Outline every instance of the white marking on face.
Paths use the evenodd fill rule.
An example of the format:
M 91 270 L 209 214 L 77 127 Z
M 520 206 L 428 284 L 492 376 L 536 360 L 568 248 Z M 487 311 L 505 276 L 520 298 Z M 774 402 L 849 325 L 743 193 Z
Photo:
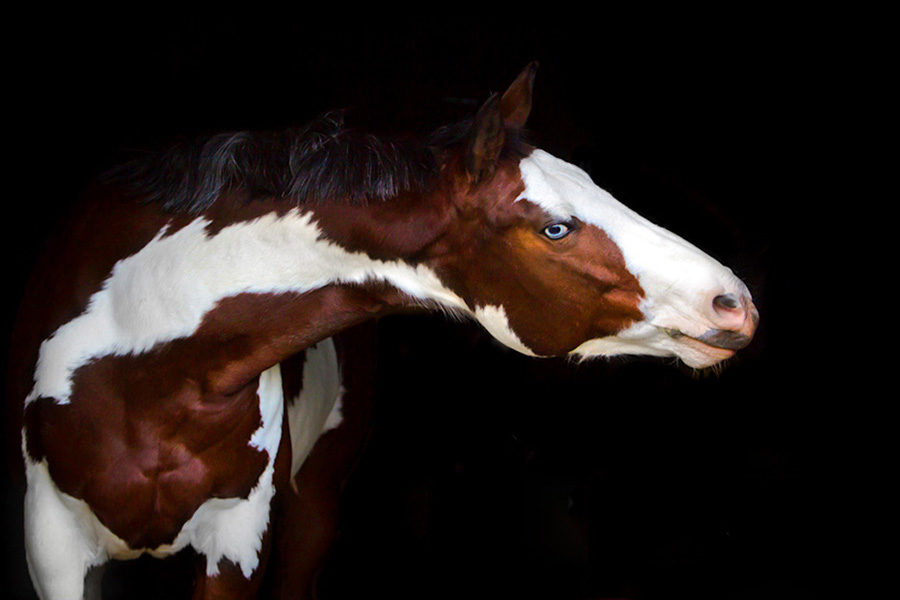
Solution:
M 144 353 L 158 344 L 190 336 L 200 325 L 204 316 L 223 299 L 243 293 L 302 293 L 338 282 L 359 283 L 382 279 L 420 301 L 433 301 L 451 309 L 468 312 L 463 300 L 443 285 L 434 272 L 423 266 L 414 267 L 402 262 L 375 260 L 360 252 L 350 252 L 324 238 L 311 215 L 294 209 L 282 217 L 272 214 L 224 228 L 214 236 L 206 235 L 207 219 L 200 218 L 168 236 L 165 227 L 138 253 L 117 262 L 102 288 L 91 297 L 84 313 L 60 327 L 41 345 L 33 389 L 26 399 L 26 405 L 38 397 L 49 397 L 64 405 L 70 400 L 72 373 L 92 359 L 112 354 L 124 355 Z
M 538 149 L 520 161 L 520 170 L 525 186 L 517 201 L 528 201 L 538 205 L 552 217 L 564 220 L 575 218 L 602 229 L 622 251 L 627 268 L 638 280 L 646 295 L 639 308 L 647 316 L 645 320 L 612 337 L 586 341 L 571 353 L 578 355 L 650 354 L 655 355 L 671 355 L 691 352 L 663 332 L 665 328 L 677 329 L 689 335 L 698 336 L 715 327 L 709 319 L 708 309 L 715 295 L 728 291 L 749 296 L 746 287 L 729 269 L 678 236 L 652 223 L 618 201 L 610 194 L 597 186 L 583 170 Z

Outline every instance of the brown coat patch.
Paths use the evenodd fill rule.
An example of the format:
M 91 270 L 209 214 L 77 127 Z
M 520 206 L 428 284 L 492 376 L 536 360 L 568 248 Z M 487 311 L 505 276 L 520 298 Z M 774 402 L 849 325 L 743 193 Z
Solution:
M 628 271 L 621 251 L 605 232 L 594 226 L 579 222 L 573 224 L 576 230 L 561 240 L 549 240 L 540 231 L 554 219 L 528 200 L 514 201 L 524 189 L 517 162 L 503 161 L 489 184 L 475 187 L 459 198 L 461 219 L 434 247 L 434 256 L 425 263 L 433 265 L 442 280 L 463 297 L 472 309 L 486 305 L 501 306 L 505 309 L 511 328 L 525 345 L 539 355 L 565 355 L 586 340 L 615 334 L 644 317 L 638 307 L 644 293 L 635 276 Z

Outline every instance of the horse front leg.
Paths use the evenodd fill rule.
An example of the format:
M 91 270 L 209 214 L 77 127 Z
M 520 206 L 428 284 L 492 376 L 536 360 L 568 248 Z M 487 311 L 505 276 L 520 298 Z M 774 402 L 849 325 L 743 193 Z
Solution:
M 269 539 L 272 535 L 267 531 L 263 538 L 263 545 L 260 558 L 260 564 L 248 577 L 240 566 L 226 559 L 219 560 L 214 573 L 210 573 L 206 557 L 198 553 L 195 563 L 196 571 L 192 600 L 224 600 L 253 599 L 258 597 L 271 545 Z
M 275 547 L 276 559 L 273 568 L 277 570 L 273 598 L 301 600 L 318 598 L 317 588 L 318 578 L 329 557 L 337 535 L 342 487 L 356 462 L 358 452 L 362 449 L 368 429 L 345 423 L 347 429 L 338 428 L 327 433 L 320 439 L 294 479 L 294 486 L 284 492 L 280 498 Z
M 289 487 L 291 464 L 291 447 L 287 421 L 283 421 L 281 437 L 272 469 L 271 483 L 265 482 L 266 476 L 262 478 L 258 487 L 262 488 L 264 484 L 273 486 L 274 494 L 265 505 L 265 528 L 261 533 L 259 548 L 253 561 L 242 561 L 239 565 L 222 554 L 249 556 L 251 544 L 239 529 L 243 522 L 256 520 L 249 512 L 232 512 L 219 521 L 215 542 L 206 547 L 201 543 L 194 546 L 196 555 L 193 600 L 248 600 L 268 596 L 263 588 L 273 546 L 274 532 L 279 526 L 279 506 L 282 502 L 282 490 Z M 252 495 L 258 492 L 256 488 L 248 500 L 253 501 Z
M 102 589 L 102 583 L 108 562 L 103 564 L 92 568 L 87 573 L 84 580 L 84 600 L 102 600 L 103 596 Z
M 359 459 L 372 428 L 372 416 L 375 394 L 375 325 L 367 324 L 341 333 L 335 338 L 340 366 L 342 394 L 340 403 L 332 411 L 332 428 L 319 438 L 294 478 L 291 486 L 279 492 L 279 513 L 275 535 L 274 580 L 273 598 L 304 600 L 318 598 L 317 584 L 319 576 L 328 559 L 337 536 L 341 493 L 345 483 Z
M 276 581 L 272 597 L 278 599 L 310 600 L 318 597 L 317 590 L 318 576 L 334 542 L 338 515 L 338 492 L 329 486 L 319 486 L 315 488 L 307 486 L 299 496 L 292 489 L 286 493 L 295 496 L 285 500 L 281 507 L 276 551 L 278 559 Z
M 81 600 L 87 597 L 99 597 L 99 578 L 93 577 L 86 588 L 86 577 L 91 568 L 100 566 L 107 561 L 106 552 L 98 540 L 96 519 L 86 503 L 61 492 L 51 478 L 46 463 L 28 463 L 26 470 L 27 488 L 24 501 L 25 546 L 27 565 L 35 591 L 41 600 Z

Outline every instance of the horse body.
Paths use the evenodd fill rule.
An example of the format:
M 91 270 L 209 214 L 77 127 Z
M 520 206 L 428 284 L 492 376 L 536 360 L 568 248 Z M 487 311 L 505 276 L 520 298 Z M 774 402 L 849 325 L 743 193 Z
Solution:
M 265 345 L 283 334 L 283 324 L 312 314 L 347 294 L 326 289 L 313 294 L 280 290 L 278 281 L 256 286 L 266 291 L 246 290 L 243 278 L 252 281 L 254 265 L 238 276 L 234 265 L 215 274 L 209 267 L 231 255 L 247 257 L 253 245 L 272 243 L 246 234 L 232 242 L 198 253 L 207 235 L 199 226 L 213 223 L 206 218 L 179 224 L 167 219 L 154 220 L 159 211 L 125 211 L 117 222 L 120 198 L 98 199 L 72 218 L 79 234 L 66 238 L 70 247 L 56 247 L 39 283 L 54 282 L 29 297 L 87 297 L 79 316 L 54 315 L 62 306 L 37 300 L 25 305 L 20 323 L 48 323 L 53 333 L 40 345 L 32 390 L 25 396 L 24 441 L 28 487 L 26 507 L 30 571 L 43 597 L 81 597 L 80 583 L 87 569 L 111 559 L 132 558 L 144 552 L 163 557 L 190 546 L 206 559 L 205 575 L 217 577 L 222 558 L 232 562 L 249 582 L 256 570 L 275 486 L 286 490 L 319 436 L 340 421 L 332 410 L 340 397 L 341 383 L 334 346 L 328 339 L 315 346 L 321 333 L 294 343 L 308 352 L 289 353 L 282 362 L 232 384 L 233 371 L 247 372 L 235 358 L 255 360 L 271 351 Z M 106 230 L 141 232 L 144 236 L 122 237 L 120 246 L 105 240 L 92 255 L 90 242 Z M 105 280 L 88 281 L 76 258 L 91 265 L 114 264 Z M 282 217 L 302 236 L 309 226 L 304 218 Z M 355 320 L 339 316 L 321 320 L 341 329 Z M 198 301 L 194 292 L 205 287 L 211 295 L 194 307 L 179 300 Z M 219 221 L 217 241 L 226 240 L 229 229 Z M 279 448 L 289 422 L 293 439 Z M 191 266 L 183 252 L 204 264 Z M 125 258 L 106 260 L 100 252 Z M 287 457 L 279 470 L 275 456 Z M 27 327 L 16 338 L 29 338 Z M 269 265 L 278 258 L 267 251 Z M 310 251 L 294 248 L 301 257 Z
M 730 271 L 683 240 L 643 220 L 593 184 L 584 172 L 517 140 L 530 108 L 533 68 L 527 68 L 502 97 L 492 97 L 466 127 L 448 130 L 407 154 L 368 139 L 369 156 L 392 151 L 393 166 L 367 162 L 355 168 L 347 145 L 329 154 L 340 135 L 324 136 L 315 131 L 282 142 L 290 157 L 277 163 L 292 176 L 277 194 L 277 182 L 242 181 L 222 165 L 244 163 L 245 138 L 218 140 L 208 172 L 193 180 L 213 201 L 193 202 L 184 210 L 165 210 L 153 201 L 136 203 L 119 183 L 98 187 L 73 216 L 39 268 L 25 300 L 14 342 L 11 395 L 24 403 L 22 447 L 26 466 L 26 545 L 33 581 L 43 598 L 81 598 L 86 570 L 111 558 L 129 558 L 144 552 L 165 556 L 190 545 L 205 562 L 194 596 L 250 596 L 258 589 L 270 547 L 298 553 L 292 538 L 271 539 L 326 503 L 304 504 L 302 467 L 319 437 L 339 420 L 341 385 L 335 352 L 326 339 L 374 317 L 405 309 L 439 309 L 476 319 L 501 342 L 525 354 L 590 356 L 629 353 L 675 355 L 696 368 L 716 364 L 750 341 L 758 319 L 746 288 Z M 347 190 L 358 184 L 367 189 L 368 201 L 350 201 Z M 172 175 L 158 176 L 145 186 L 145 196 L 167 196 L 154 185 Z M 290 200 L 305 189 L 319 190 L 318 201 Z M 355 426 L 351 447 L 358 448 L 362 427 Z

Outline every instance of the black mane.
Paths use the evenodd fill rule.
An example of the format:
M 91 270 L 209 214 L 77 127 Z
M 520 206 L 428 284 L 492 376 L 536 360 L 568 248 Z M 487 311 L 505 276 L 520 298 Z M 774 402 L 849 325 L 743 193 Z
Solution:
M 342 201 L 357 204 L 390 199 L 405 191 L 427 191 L 438 169 L 436 152 L 464 140 L 471 125 L 471 119 L 441 128 L 423 139 L 383 137 L 346 127 L 343 111 L 329 113 L 303 127 L 277 132 L 237 132 L 220 134 L 201 140 L 178 144 L 164 151 L 148 154 L 117 167 L 103 176 L 106 181 L 121 184 L 127 192 L 146 202 L 159 203 L 166 211 L 196 213 L 205 210 L 226 190 L 240 188 L 253 197 L 263 196 L 290 199 L 299 204 Z M 524 156 L 527 152 L 517 132 L 508 132 L 506 153 Z

